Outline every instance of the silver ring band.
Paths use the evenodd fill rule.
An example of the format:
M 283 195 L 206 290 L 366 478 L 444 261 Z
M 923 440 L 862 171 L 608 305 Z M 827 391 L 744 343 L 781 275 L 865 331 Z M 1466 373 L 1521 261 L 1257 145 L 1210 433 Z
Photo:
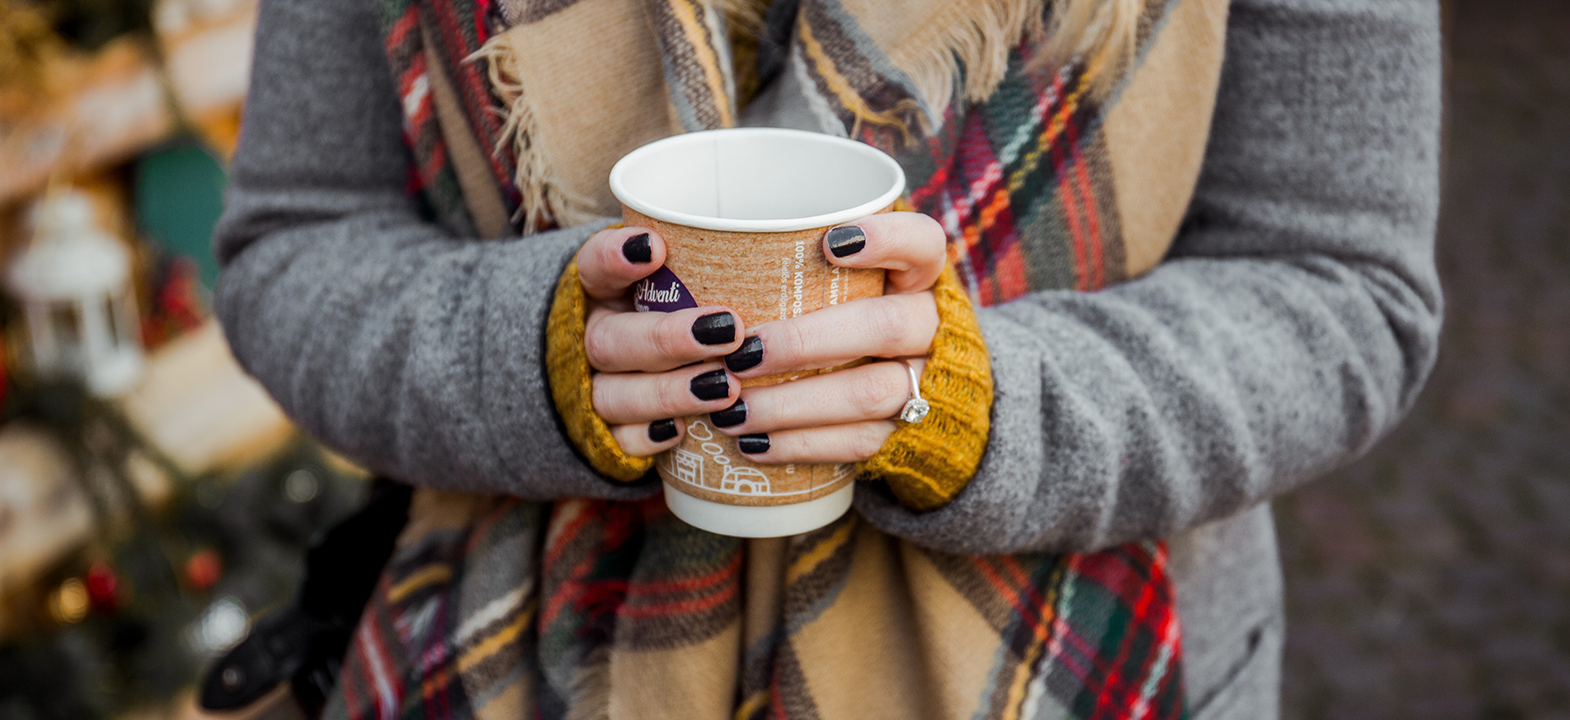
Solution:
M 911 397 L 904 405 L 899 415 L 900 420 L 913 424 L 920 423 L 928 416 L 930 409 L 930 404 L 921 397 L 919 387 L 919 376 L 913 365 L 907 359 L 900 359 L 899 362 L 903 363 L 910 377 Z

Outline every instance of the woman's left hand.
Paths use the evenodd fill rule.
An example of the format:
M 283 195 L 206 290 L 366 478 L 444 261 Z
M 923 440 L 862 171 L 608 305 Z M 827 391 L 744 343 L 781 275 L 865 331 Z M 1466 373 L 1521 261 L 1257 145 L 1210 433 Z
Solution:
M 849 268 L 882 268 L 888 271 L 884 295 L 835 305 L 786 320 L 772 321 L 750 328 L 748 339 L 724 361 L 733 374 L 742 379 L 838 366 L 862 358 L 881 358 L 871 363 L 773 385 L 744 388 L 733 407 L 710 414 L 708 423 L 721 433 L 739 437 L 739 449 L 760 464 L 860 462 L 875 455 L 896 427 L 896 417 L 910 397 L 911 379 L 903 360 L 909 361 L 919 377 L 939 324 L 932 288 L 946 263 L 946 239 L 940 225 L 923 213 L 894 212 L 870 216 L 831 230 L 824 240 L 824 254 L 831 264 Z

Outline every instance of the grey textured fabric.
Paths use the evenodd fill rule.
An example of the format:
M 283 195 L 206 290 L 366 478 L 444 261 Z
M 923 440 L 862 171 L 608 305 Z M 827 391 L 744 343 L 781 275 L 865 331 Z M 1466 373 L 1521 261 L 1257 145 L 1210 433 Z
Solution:
M 857 510 L 885 531 L 923 543 L 975 553 L 1098 549 L 1138 538 L 1169 537 L 1184 635 L 1188 689 L 1197 717 L 1273 717 L 1278 693 L 1282 585 L 1266 500 L 1363 453 L 1409 410 L 1436 357 L 1442 302 L 1432 251 L 1437 213 L 1441 62 L 1437 3 L 1420 0 L 1238 0 L 1232 3 L 1221 86 L 1204 168 L 1185 226 L 1166 260 L 1146 277 L 1096 293 L 1044 292 L 978 314 L 992 356 L 995 384 L 993 428 L 978 475 L 954 503 L 938 512 L 917 515 L 899 506 L 885 487 L 858 493 Z
M 607 483 L 588 468 L 561 432 L 544 377 L 543 328 L 557 278 L 579 245 L 599 226 L 586 226 L 520 239 L 475 242 L 421 222 L 403 189 L 407 173 L 398 102 L 371 2 L 270 0 L 262 5 L 249 97 L 215 248 L 223 269 L 214 304 L 236 356 L 302 428 L 368 468 L 426 487 L 510 493 L 531 499 L 644 497 L 656 489 Z
M 1409 408 L 1435 357 L 1442 303 L 1432 253 L 1438 194 L 1439 51 L 1437 2 L 1417 0 L 1238 0 L 1232 4 L 1221 90 L 1203 175 L 1188 220 L 1167 261 L 1146 277 L 1097 293 L 1047 292 L 979 312 L 996 378 L 993 432 L 979 474 L 952 505 L 927 515 L 908 512 L 877 484 L 858 488 L 858 511 L 888 532 L 952 552 L 1091 550 L 1134 539 L 1169 537 L 1195 718 L 1267 718 L 1277 714 L 1282 623 L 1280 574 L 1267 500 L 1362 453 Z M 405 175 L 400 113 L 369 3 L 270 0 L 263 5 L 251 94 L 216 247 L 224 266 L 216 307 L 237 356 L 303 428 L 371 468 L 424 486 L 510 493 L 531 499 L 646 496 L 652 488 L 619 486 L 598 479 L 572 450 L 555 419 L 542 365 L 543 327 L 554 282 L 575 249 L 598 225 L 519 239 L 463 239 L 419 221 L 401 190 Z M 791 104 L 783 87 L 768 99 L 787 125 Z
M 1241 511 L 1358 455 L 1398 421 L 1414 400 L 1435 357 L 1442 301 L 1432 254 L 1438 198 L 1439 51 L 1437 3 L 1417 1 L 1250 0 L 1233 5 L 1218 105 L 1204 167 L 1185 226 L 1166 260 L 1146 277 L 1095 293 L 1043 292 L 978 313 L 991 352 L 996 386 L 992 436 L 976 480 L 944 513 L 904 513 L 887 495 L 870 497 L 858 507 L 892 531 L 914 537 L 947 536 L 946 544 L 979 553 L 1030 549 L 1093 550 L 1140 538 L 1163 536 Z M 991 532 L 973 533 L 983 517 Z

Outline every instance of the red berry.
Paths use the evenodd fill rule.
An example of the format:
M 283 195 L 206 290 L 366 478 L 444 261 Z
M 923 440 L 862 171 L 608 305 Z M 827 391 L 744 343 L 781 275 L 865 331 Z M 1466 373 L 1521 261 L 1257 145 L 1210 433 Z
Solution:
M 94 563 L 89 567 L 85 580 L 89 602 L 93 608 L 102 611 L 114 611 L 118 606 L 118 599 L 119 579 L 111 566 L 107 562 L 99 561 Z
M 187 561 L 184 568 L 184 576 L 186 584 L 196 591 L 204 591 L 216 584 L 222 574 L 222 562 L 217 552 L 211 549 L 204 549 L 192 555 Z

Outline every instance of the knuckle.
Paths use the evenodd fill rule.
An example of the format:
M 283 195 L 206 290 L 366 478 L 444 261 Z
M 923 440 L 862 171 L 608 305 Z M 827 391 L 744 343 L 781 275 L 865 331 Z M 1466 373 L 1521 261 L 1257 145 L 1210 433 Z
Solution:
M 596 260 L 603 269 L 611 273 L 620 267 L 618 234 L 614 231 L 606 231 L 598 236 L 594 249 Z
M 611 367 L 612 361 L 612 342 L 604 329 L 604 323 L 595 323 L 587 329 L 584 339 L 584 348 L 587 360 L 591 367 L 597 369 L 605 369 Z
M 649 331 L 649 343 L 659 358 L 678 360 L 686 354 L 685 336 L 690 333 L 686 318 L 676 314 L 663 314 L 657 322 L 652 324 Z
M 790 322 L 784 322 L 771 328 L 771 336 L 765 340 L 765 347 L 774 355 L 771 359 L 777 364 L 783 361 L 787 364 L 793 360 L 807 357 L 807 346 L 808 340 L 806 335 L 798 323 Z
M 630 455 L 637 455 L 645 450 L 636 430 L 638 426 L 626 425 L 615 425 L 610 430 L 613 438 L 624 452 Z
M 653 406 L 648 414 L 666 417 L 684 414 L 685 407 L 692 399 L 687 380 L 683 378 L 667 376 L 659 380 L 650 399 Z
M 920 235 L 930 243 L 940 247 L 947 243 L 946 232 L 940 223 L 934 218 L 924 213 L 914 213 Z
M 603 238 L 607 231 L 602 230 L 589 238 L 578 250 L 575 254 L 575 260 L 578 264 L 581 272 L 586 265 L 592 265 L 599 262 L 599 249 L 603 242 Z
M 606 381 L 606 375 L 602 373 L 593 373 L 591 377 L 591 391 L 590 395 L 591 409 L 603 419 L 608 417 L 606 410 L 610 409 L 608 404 L 611 391 L 609 385 Z
M 905 296 L 909 311 L 907 327 L 907 332 L 902 349 L 906 354 L 925 354 L 929 353 L 939 326 L 939 317 L 935 297 L 931 291 Z
M 581 247 L 576 256 L 580 282 L 592 290 L 598 290 L 600 285 L 604 284 L 608 265 L 605 248 L 608 244 L 606 234 L 603 230 Z
M 900 304 L 879 297 L 875 302 L 869 303 L 864 316 L 864 322 L 869 335 L 881 348 L 890 348 L 899 347 L 909 332 L 909 320 L 904 307 Z
M 936 220 L 923 214 L 918 214 L 913 230 L 910 234 L 914 268 L 919 268 L 935 274 L 940 273 L 947 262 L 947 233 Z
M 861 378 L 850 384 L 847 395 L 852 405 L 861 417 L 870 418 L 881 417 L 888 414 L 886 411 L 897 395 L 904 392 L 904 388 L 891 381 L 892 373 L 883 371 L 884 368 L 874 366 L 875 370 L 863 373 Z
M 848 435 L 851 453 L 856 457 L 863 459 L 869 458 L 877 454 L 886 440 L 888 434 L 884 425 L 880 423 L 864 423 L 856 426 Z

